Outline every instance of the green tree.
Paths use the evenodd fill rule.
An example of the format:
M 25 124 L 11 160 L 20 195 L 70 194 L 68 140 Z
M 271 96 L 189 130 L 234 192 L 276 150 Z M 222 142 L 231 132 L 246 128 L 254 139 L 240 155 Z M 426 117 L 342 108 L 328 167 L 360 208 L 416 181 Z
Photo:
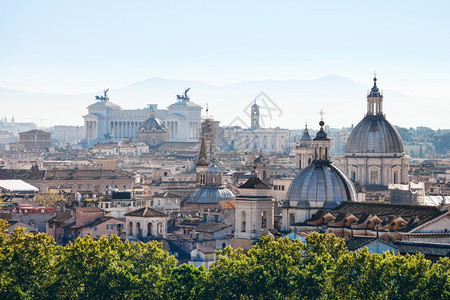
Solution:
M 192 265 L 183 264 L 173 269 L 173 270 L 169 277 L 169 279 L 166 283 L 165 294 L 166 299 L 198 299 L 206 293 L 203 289 L 205 285 L 207 278 L 208 271 L 203 267 L 201 266 L 198 268 Z
M 300 240 L 280 239 L 276 240 L 272 237 L 263 237 L 245 254 L 240 250 L 225 249 L 219 254 L 217 262 L 211 267 L 205 291 L 208 291 L 209 298 L 218 299 L 239 299 L 243 298 L 262 299 L 275 299 L 298 298 L 313 299 L 327 297 L 332 289 L 330 278 L 335 268 L 334 262 L 347 251 L 343 240 L 327 234 L 312 234 L 307 237 L 307 243 L 303 244 Z
M 116 236 L 109 237 L 101 237 L 97 242 L 88 236 L 84 238 L 79 238 L 73 243 L 69 244 L 62 249 L 57 259 L 57 265 L 56 274 L 59 279 L 52 287 L 55 298 L 68 299 L 164 299 L 164 286 L 171 272 L 175 268 L 176 260 L 167 252 L 163 250 L 161 244 L 156 242 L 147 243 L 122 241 Z
M 37 299 L 48 298 L 48 288 L 55 279 L 53 269 L 55 261 L 55 255 L 58 249 L 53 238 L 43 233 L 37 234 L 26 233 L 24 228 L 16 228 L 10 235 L 5 233 L 8 224 L 4 220 L 0 220 L 0 299 Z
M 428 281 L 427 284 L 422 286 L 422 295 L 429 299 L 450 299 L 450 257 L 445 257 L 434 263 L 429 271 Z

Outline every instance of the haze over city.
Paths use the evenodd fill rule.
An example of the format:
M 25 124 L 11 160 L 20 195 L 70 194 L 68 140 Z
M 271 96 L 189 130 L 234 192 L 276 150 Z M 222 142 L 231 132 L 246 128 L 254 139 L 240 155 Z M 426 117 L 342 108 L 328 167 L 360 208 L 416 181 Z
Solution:
M 450 127 L 445 115 L 450 109 L 450 97 L 448 93 L 450 40 L 450 22 L 447 15 L 450 5 L 447 1 L 430 1 L 426 7 L 420 1 L 378 1 L 369 5 L 358 1 L 312 3 L 305 1 L 290 2 L 248 1 L 244 2 L 210 3 L 199 1 L 160 3 L 129 1 L 125 7 L 118 1 L 84 1 L 55 3 L 51 1 L 3 1 L 0 5 L 0 35 L 2 39 L 0 50 L 0 98 L 3 108 L 0 115 L 48 126 L 59 124 L 82 125 L 82 115 L 86 114 L 86 108 L 103 89 L 111 88 L 111 101 L 125 108 L 142 108 L 153 102 L 163 108 L 172 103 L 176 95 L 192 85 L 191 98 L 205 108 L 207 102 L 216 118 L 225 125 L 230 123 L 261 90 L 283 109 L 283 116 L 269 121 L 268 125 L 300 129 L 306 120 L 315 124 L 318 110 L 323 108 L 332 127 L 349 126 L 359 120 L 365 105 L 366 92 L 371 86 L 374 71 L 378 73 L 379 85 L 385 94 L 385 112 L 396 125 L 408 127 L 429 126 L 435 129 Z M 158 85 L 154 78 L 166 78 L 165 84 Z M 348 104 L 356 109 L 349 111 Z
M 381 0 L 259 1 L 49 0 L 0 0 L 0 299 L 206 299 L 450 299 L 450 33 L 450 1 Z

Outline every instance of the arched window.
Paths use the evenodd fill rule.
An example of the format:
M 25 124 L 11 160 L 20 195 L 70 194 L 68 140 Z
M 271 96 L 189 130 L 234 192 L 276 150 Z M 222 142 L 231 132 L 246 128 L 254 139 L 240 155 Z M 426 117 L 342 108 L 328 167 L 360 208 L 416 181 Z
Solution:
M 128 228 L 129 235 L 131 235 L 132 237 L 133 233 L 133 224 L 130 220 Z
M 159 235 L 163 235 L 163 223 L 161 222 L 160 221 L 157 225 L 157 234 Z
M 295 217 L 294 213 L 290 213 L 289 216 L 289 225 L 293 226 L 295 223 Z
M 150 221 L 148 224 L 147 222 L 147 236 L 151 236 L 152 234 L 153 225 Z
M 241 228 L 241 232 L 246 232 L 246 215 L 245 211 L 242 211 L 241 216 L 241 220 L 242 224 Z
M 266 170 L 263 170 L 263 179 L 266 179 L 267 177 Z
M 136 222 L 136 224 L 137 236 L 140 237 L 142 236 L 142 232 L 140 222 Z

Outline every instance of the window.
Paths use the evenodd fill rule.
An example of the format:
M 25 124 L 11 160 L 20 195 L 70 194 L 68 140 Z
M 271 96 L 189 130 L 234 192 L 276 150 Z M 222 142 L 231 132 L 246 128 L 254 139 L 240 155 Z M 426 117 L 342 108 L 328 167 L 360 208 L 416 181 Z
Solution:
M 292 227 L 295 223 L 295 217 L 294 213 L 290 213 L 289 218 L 289 223 Z
M 398 177 L 399 179 L 399 172 L 397 171 L 395 171 L 393 175 L 395 176 L 393 176 L 394 178 L 393 177 L 394 184 L 398 184 L 399 182 Z
M 159 222 L 157 225 L 157 229 L 158 235 L 162 235 L 163 233 L 163 226 L 162 222 Z
M 283 184 L 281 187 L 282 192 L 283 191 L 285 190 L 285 186 Z
M 106 224 L 106 230 L 109 230 L 110 231 L 114 229 L 114 224 Z
M 241 228 L 241 232 L 246 232 L 246 215 L 245 211 L 242 211 L 241 216 L 242 225 Z
M 123 229 L 123 224 L 119 223 L 120 224 L 116 224 L 116 228 L 119 229 Z
M 267 212 L 265 211 L 264 210 L 261 214 L 261 228 L 264 229 L 267 227 Z
M 200 174 L 200 184 L 205 184 L 205 174 Z
M 376 184 L 374 185 L 378 184 L 378 171 L 376 170 L 371 170 L 370 173 L 370 184 Z
M 278 190 L 278 185 L 274 185 L 274 190 Z
M 93 231 L 97 231 L 97 227 L 95 227 L 94 226 Z

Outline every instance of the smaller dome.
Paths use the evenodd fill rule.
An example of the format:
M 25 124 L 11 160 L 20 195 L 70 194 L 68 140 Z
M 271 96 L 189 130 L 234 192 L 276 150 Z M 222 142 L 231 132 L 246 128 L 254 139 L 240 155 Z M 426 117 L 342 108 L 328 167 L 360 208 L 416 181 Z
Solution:
M 222 201 L 231 201 L 235 199 L 235 196 L 230 190 L 223 186 L 205 186 L 194 193 L 188 198 L 187 203 L 196 204 L 216 204 Z
M 142 127 L 145 130 L 154 130 L 152 129 L 159 130 L 166 130 L 166 128 L 162 121 L 158 118 L 154 117 L 151 117 L 145 121 Z
M 298 208 L 333 208 L 337 206 L 343 201 L 356 201 L 356 193 L 353 185 L 342 171 L 329 162 L 321 163 L 316 162 L 299 172 L 292 181 L 289 187 L 286 198 L 289 201 L 297 201 Z
M 208 168 L 209 169 L 205 172 L 208 174 L 221 174 L 221 170 L 220 169 L 217 165 L 213 164 Z

